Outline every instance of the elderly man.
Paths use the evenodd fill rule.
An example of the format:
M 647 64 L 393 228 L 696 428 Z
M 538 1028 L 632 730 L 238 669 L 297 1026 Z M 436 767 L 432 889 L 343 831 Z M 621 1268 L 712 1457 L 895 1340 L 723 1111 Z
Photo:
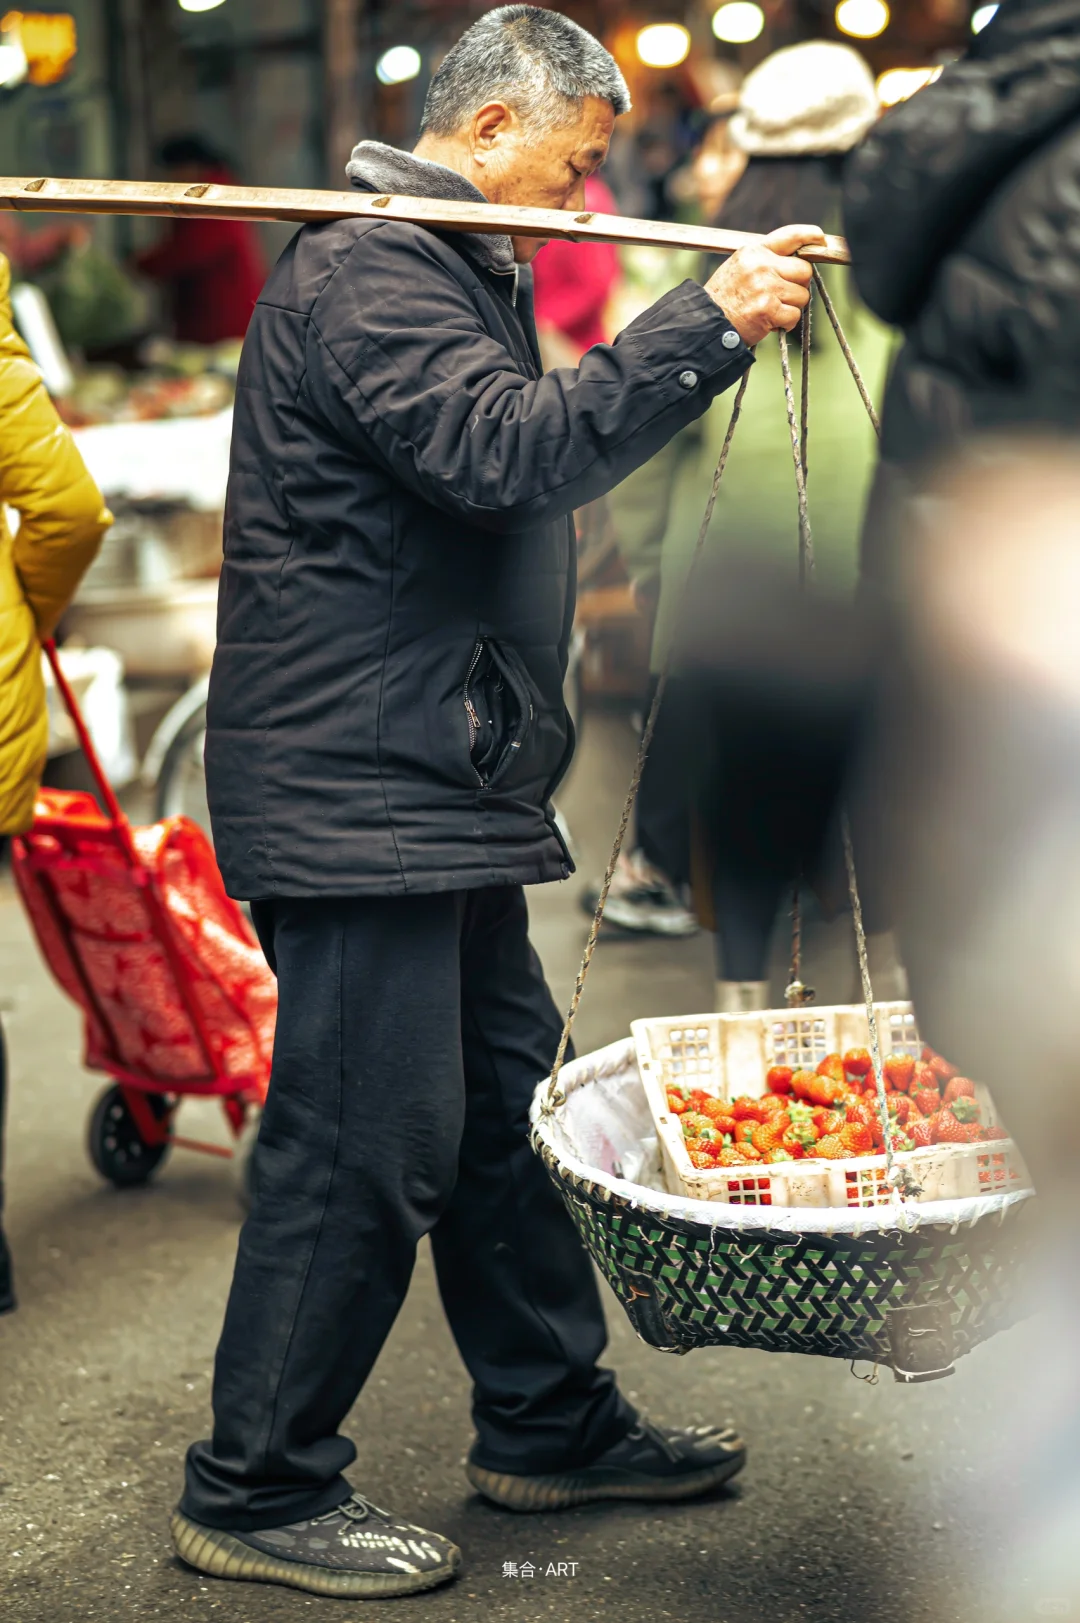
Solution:
M 687 281 L 573 369 L 540 376 L 527 269 L 536 241 L 454 234 L 369 217 L 302 229 L 282 256 L 253 314 L 239 378 L 216 657 L 210 699 L 206 773 L 218 854 L 231 894 L 247 899 L 281 992 L 273 1076 L 253 1165 L 254 1205 L 243 1233 L 215 1372 L 213 1440 L 193 1446 L 173 1534 L 182 1559 L 210 1575 L 275 1581 L 329 1596 L 394 1595 L 434 1587 L 457 1571 L 455 1546 L 373 1507 L 341 1475 L 356 1453 L 339 1431 L 404 1301 L 419 1239 L 430 1233 L 443 1304 L 475 1386 L 469 1480 L 494 1502 L 520 1511 L 560 1508 L 604 1496 L 680 1500 L 722 1483 L 744 1463 L 740 1440 L 719 1428 L 662 1429 L 639 1418 L 598 1363 L 606 1335 L 590 1264 L 526 1136 L 530 1095 L 554 1057 L 560 1023 L 529 940 L 523 887 L 572 872 L 550 803 L 574 748 L 561 689 L 574 606 L 572 509 L 614 486 L 739 379 L 767 331 L 794 326 L 807 299 L 808 265 L 791 256 L 821 233 L 797 226 L 731 258 L 704 289 Z M 517 5 L 486 13 L 448 54 L 431 83 L 420 142 L 412 155 L 366 141 L 355 149 L 348 173 L 361 190 L 577 210 L 630 98 L 615 62 L 591 36 L 555 12 Z

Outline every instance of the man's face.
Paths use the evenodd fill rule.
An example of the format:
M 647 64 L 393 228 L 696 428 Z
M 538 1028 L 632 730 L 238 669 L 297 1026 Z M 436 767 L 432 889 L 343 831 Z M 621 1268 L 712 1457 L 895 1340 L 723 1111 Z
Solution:
M 616 118 L 610 102 L 597 97 L 586 97 L 574 121 L 536 138 L 526 139 L 520 122 L 510 110 L 495 103 L 478 116 L 474 129 L 473 161 L 481 173 L 480 186 L 489 201 L 504 205 L 516 205 L 581 212 L 585 207 L 584 186 L 586 177 L 596 171 L 606 158 Z M 516 262 L 530 263 L 544 243 L 540 238 L 513 238 Z

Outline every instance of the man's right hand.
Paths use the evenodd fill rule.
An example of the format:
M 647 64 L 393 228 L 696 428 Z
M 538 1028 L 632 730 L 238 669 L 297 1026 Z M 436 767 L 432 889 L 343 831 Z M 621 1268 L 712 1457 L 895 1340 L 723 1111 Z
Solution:
M 775 230 L 756 245 L 742 248 L 731 255 L 705 284 L 705 289 L 746 344 L 753 347 L 775 329 L 793 330 L 809 300 L 812 269 L 810 263 L 796 256 L 801 247 L 823 245 L 826 236 L 817 226 L 793 225 Z

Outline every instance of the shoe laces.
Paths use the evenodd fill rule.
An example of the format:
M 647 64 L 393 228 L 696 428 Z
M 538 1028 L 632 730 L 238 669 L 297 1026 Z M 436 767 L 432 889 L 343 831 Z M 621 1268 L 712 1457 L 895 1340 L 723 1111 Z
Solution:
M 313 1523 L 325 1523 L 341 1516 L 348 1521 L 360 1523 L 372 1518 L 389 1521 L 389 1514 L 358 1493 L 354 1493 L 331 1511 L 311 1519 Z
M 678 1462 L 680 1458 L 679 1452 L 664 1432 L 644 1415 L 640 1414 L 636 1423 L 627 1434 L 629 1439 L 635 1441 L 649 1439 L 673 1462 Z

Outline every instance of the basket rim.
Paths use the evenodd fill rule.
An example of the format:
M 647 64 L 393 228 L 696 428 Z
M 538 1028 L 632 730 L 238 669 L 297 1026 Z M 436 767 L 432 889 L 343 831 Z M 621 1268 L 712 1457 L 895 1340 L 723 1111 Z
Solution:
M 560 1170 L 580 1183 L 602 1187 L 627 1205 L 662 1219 L 672 1219 L 706 1228 L 747 1229 L 830 1235 L 875 1232 L 909 1233 L 919 1228 L 947 1226 L 955 1230 L 997 1215 L 1002 1219 L 1007 1211 L 1035 1197 L 1035 1190 L 1014 1190 L 939 1202 L 900 1202 L 887 1206 L 835 1208 L 736 1205 L 728 1202 L 696 1200 L 631 1183 L 584 1162 L 553 1142 L 550 1118 L 542 1113 L 550 1079 L 537 1085 L 529 1114 L 533 1138 L 543 1145 Z M 632 1036 L 565 1063 L 558 1082 L 562 1092 L 574 1092 L 599 1078 L 637 1068 L 637 1049 Z M 556 1105 L 555 1120 L 562 1105 Z

